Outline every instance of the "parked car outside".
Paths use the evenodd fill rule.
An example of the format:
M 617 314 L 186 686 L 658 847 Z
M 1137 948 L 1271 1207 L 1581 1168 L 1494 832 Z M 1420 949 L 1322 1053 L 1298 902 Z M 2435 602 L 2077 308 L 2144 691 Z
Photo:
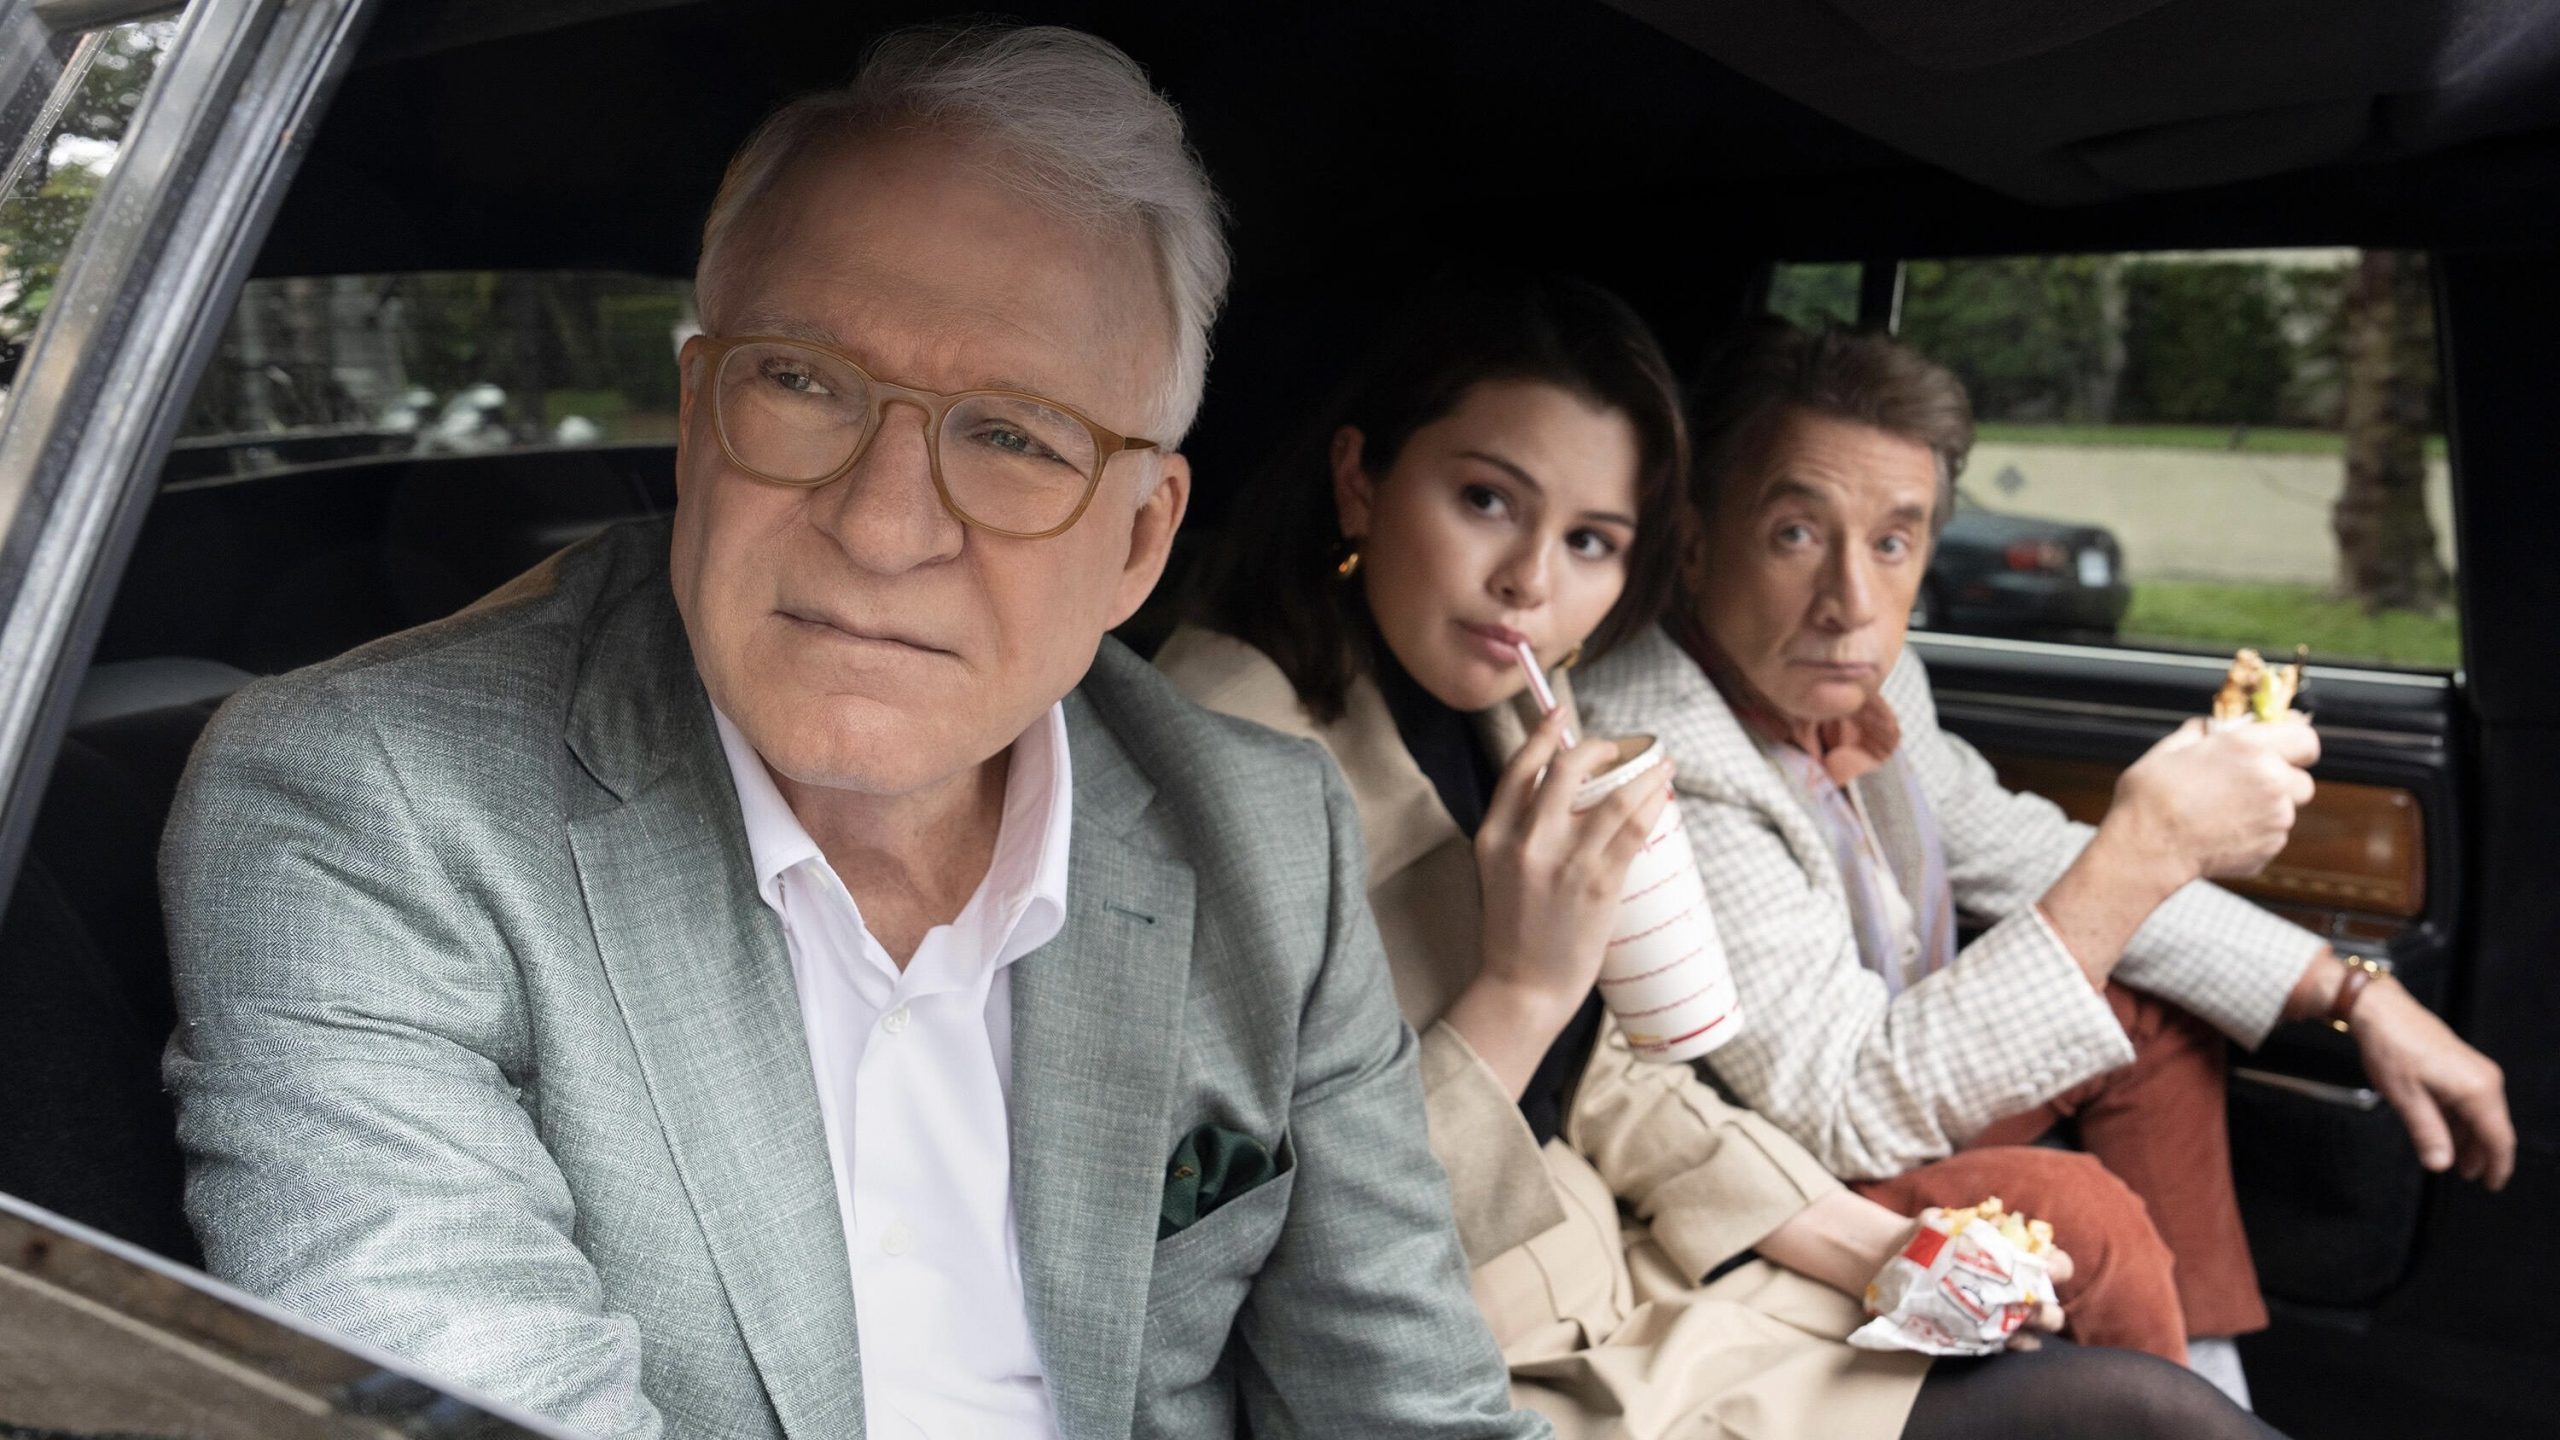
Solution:
M 1958 486 L 1953 516 L 1936 542 L 1911 623 L 1914 628 L 2054 638 L 2113 637 L 2131 601 L 2131 588 L 2125 581 L 2122 549 L 2114 535 L 2103 527 L 2071 524 L 1993 510 Z

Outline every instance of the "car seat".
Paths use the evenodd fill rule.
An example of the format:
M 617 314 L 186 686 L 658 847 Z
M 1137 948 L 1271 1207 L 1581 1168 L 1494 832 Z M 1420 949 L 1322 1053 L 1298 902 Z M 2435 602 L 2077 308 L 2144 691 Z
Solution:
M 174 792 L 194 741 L 222 699 L 252 677 L 244 672 L 203 660 L 140 660 L 96 667 L 84 685 L 0 927 L 0 1104 L 10 1121 L 0 1128 L 0 1190 L 182 1262 L 197 1265 L 201 1257 L 182 1210 L 183 1175 L 170 1099 L 160 1084 L 160 1054 L 174 1022 L 167 952 L 156 883 L 156 854 Z

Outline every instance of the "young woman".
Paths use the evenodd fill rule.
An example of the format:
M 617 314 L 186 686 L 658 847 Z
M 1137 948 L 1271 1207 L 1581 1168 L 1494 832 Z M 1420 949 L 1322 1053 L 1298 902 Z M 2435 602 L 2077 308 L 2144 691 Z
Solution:
M 1446 1170 L 1480 1305 L 1513 1368 L 1517 1394 L 1575 1436 L 1956 1436 L 1997 1424 L 2036 1434 L 2263 1436 L 2263 1428 L 2182 1369 L 2144 1356 L 2058 1344 L 1989 1361 L 1943 1362 L 1847 1347 L 1866 1282 L 1910 1237 L 1912 1222 L 1849 1192 L 1776 1128 L 1721 1099 L 1687 1067 L 1637 1061 L 1596 999 L 1595 982 L 1626 868 L 1667 797 L 1668 773 L 1577 815 L 1569 797 L 1614 757 L 1606 744 L 1563 748 L 1555 719 L 1524 728 L 1510 704 L 1525 685 L 1513 648 L 1524 641 L 1550 666 L 1604 650 L 1652 621 L 1669 585 L 1686 452 L 1675 383 L 1642 322 L 1606 292 L 1564 279 L 1440 283 L 1411 302 L 1355 373 L 1305 452 L 1261 479 L 1198 603 L 1200 622 L 1175 633 L 1158 663 L 1203 704 L 1320 740 L 1340 763 L 1363 815 L 1374 910 L 1404 1012 L 1419 1032 L 1431 1143 Z M 2118 1185 L 2113 1215 L 2091 1206 L 2070 1231 L 2084 1289 L 2166 1287 L 2166 1258 L 2139 1207 Z M 2056 1172 L 2087 1167 L 2085 1157 L 2041 1151 Z

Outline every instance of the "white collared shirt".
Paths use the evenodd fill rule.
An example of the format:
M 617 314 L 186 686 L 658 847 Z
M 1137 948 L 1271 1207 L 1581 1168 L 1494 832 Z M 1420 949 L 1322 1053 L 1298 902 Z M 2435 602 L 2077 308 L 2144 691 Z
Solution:
M 783 920 L 831 1158 L 855 1293 L 866 1432 L 877 1440 L 978 1436 L 1054 1440 L 1057 1426 L 1026 1309 L 1010 1179 L 1011 1012 L 1007 966 L 1055 937 L 1064 926 L 1071 810 L 1070 762 L 1062 707 L 1054 706 L 1013 743 L 998 840 L 986 876 L 955 920 L 928 932 L 902 972 L 868 930 L 849 892 L 783 798 L 759 756 L 725 715 L 714 716 L 740 801 L 759 893 Z

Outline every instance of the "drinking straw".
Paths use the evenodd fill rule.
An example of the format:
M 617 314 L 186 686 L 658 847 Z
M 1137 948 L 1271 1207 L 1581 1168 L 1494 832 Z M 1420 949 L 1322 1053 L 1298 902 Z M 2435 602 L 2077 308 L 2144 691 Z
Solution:
M 1515 654 L 1526 676 L 1530 691 L 1542 715 L 1553 715 L 1560 706 L 1532 649 L 1525 641 L 1515 643 Z M 1571 749 L 1579 744 L 1579 739 L 1569 720 L 1562 729 L 1561 740 L 1564 748 Z

